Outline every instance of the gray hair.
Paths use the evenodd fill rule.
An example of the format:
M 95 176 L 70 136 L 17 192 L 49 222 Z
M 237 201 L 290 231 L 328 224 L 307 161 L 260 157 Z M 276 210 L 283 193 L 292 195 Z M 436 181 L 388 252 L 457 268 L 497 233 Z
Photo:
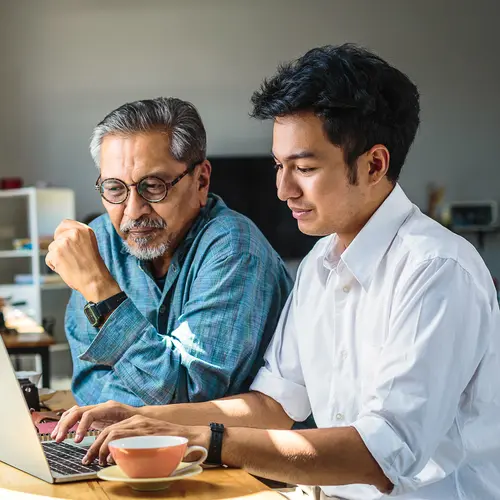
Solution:
M 161 130 L 170 136 L 170 152 L 176 161 L 185 163 L 189 166 L 203 161 L 206 157 L 206 132 L 199 113 L 192 103 L 176 98 L 159 97 L 154 99 L 142 100 L 124 104 L 107 115 L 94 129 L 91 137 L 90 152 L 96 167 L 100 168 L 100 150 L 103 139 L 107 135 L 129 135 Z

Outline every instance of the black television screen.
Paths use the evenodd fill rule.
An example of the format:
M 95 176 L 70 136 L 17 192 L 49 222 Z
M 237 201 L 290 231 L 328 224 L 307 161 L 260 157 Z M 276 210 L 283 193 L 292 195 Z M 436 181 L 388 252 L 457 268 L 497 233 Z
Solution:
M 294 259 L 303 258 L 313 246 L 318 238 L 305 235 L 299 231 L 297 223 L 286 203 L 278 199 L 276 189 L 276 174 L 272 157 L 268 156 L 229 157 L 209 157 L 212 167 L 210 191 L 220 196 L 229 207 L 249 217 L 259 228 L 279 254 L 285 259 Z

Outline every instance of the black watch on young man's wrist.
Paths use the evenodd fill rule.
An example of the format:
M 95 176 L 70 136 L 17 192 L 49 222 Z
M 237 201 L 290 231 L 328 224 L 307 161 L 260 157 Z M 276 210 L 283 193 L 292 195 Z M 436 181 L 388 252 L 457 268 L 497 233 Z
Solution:
M 225 426 L 223 424 L 217 423 L 211 423 L 209 424 L 211 431 L 211 436 L 207 459 L 205 461 L 206 464 L 211 465 L 222 465 L 222 444 Z
M 84 308 L 84 313 L 92 326 L 96 328 L 102 326 L 107 315 L 116 309 L 121 303 L 127 299 L 126 293 L 122 291 L 98 303 L 88 302 Z

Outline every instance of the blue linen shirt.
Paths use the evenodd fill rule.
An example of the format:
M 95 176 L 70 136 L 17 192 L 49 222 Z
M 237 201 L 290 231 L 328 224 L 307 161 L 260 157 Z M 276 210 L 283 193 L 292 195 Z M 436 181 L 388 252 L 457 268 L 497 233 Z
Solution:
M 79 405 L 97 404 L 111 399 L 134 406 L 205 401 L 246 391 L 262 363 L 264 352 L 273 334 L 281 312 L 292 286 L 292 281 L 281 259 L 255 225 L 244 216 L 228 208 L 219 197 L 210 194 L 207 203 L 174 254 L 162 290 L 156 283 L 146 263 L 127 253 L 107 214 L 90 223 L 97 237 L 100 253 L 111 274 L 128 297 L 111 315 L 99 331 L 91 326 L 83 312 L 86 301 L 80 293 L 73 291 L 66 311 L 65 325 L 73 360 L 73 375 L 72 390 Z

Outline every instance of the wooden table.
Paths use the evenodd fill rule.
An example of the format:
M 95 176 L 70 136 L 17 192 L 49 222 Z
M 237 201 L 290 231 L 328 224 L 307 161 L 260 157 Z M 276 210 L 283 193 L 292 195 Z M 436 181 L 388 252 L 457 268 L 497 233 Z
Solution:
M 42 368 L 42 381 L 43 387 L 49 387 L 50 381 L 50 359 L 49 346 L 55 344 L 54 338 L 46 333 L 43 328 L 39 325 L 31 318 L 25 315 L 19 310 L 5 307 L 4 311 L 6 326 L 17 330 L 19 334 L 2 334 L 1 336 L 9 353 L 13 355 L 36 354 L 41 356 Z
M 61 498 L 75 500 L 121 500 L 139 498 L 143 500 L 156 499 L 164 499 L 176 500 L 181 499 L 204 500 L 234 499 L 257 500 L 284 500 L 281 495 L 271 490 L 261 482 L 242 470 L 238 469 L 207 469 L 201 474 L 193 478 L 173 482 L 169 489 L 158 492 L 141 492 L 135 491 L 125 484 L 98 480 L 54 485 L 47 483 L 0 462 L 0 499 L 8 498 L 17 499 L 13 494 L 9 497 L 9 492 L 15 491 L 41 495 L 51 498 Z
M 54 485 L 45 482 L 0 462 L 0 500 L 8 499 L 17 500 L 43 500 L 39 497 L 25 498 L 16 496 L 15 492 L 22 492 L 40 495 L 50 498 L 61 498 L 75 500 L 124 500 L 138 498 L 143 500 L 156 499 L 164 499 L 176 500 L 181 499 L 204 500 L 240 499 L 249 500 L 283 500 L 283 497 L 243 470 L 219 468 L 215 469 L 207 469 L 200 475 L 192 478 L 173 482 L 169 489 L 158 492 L 143 492 L 133 491 L 127 484 L 95 480 Z M 52 409 L 66 409 L 75 404 L 71 391 L 57 391 L 54 396 L 47 401 L 46 405 Z

